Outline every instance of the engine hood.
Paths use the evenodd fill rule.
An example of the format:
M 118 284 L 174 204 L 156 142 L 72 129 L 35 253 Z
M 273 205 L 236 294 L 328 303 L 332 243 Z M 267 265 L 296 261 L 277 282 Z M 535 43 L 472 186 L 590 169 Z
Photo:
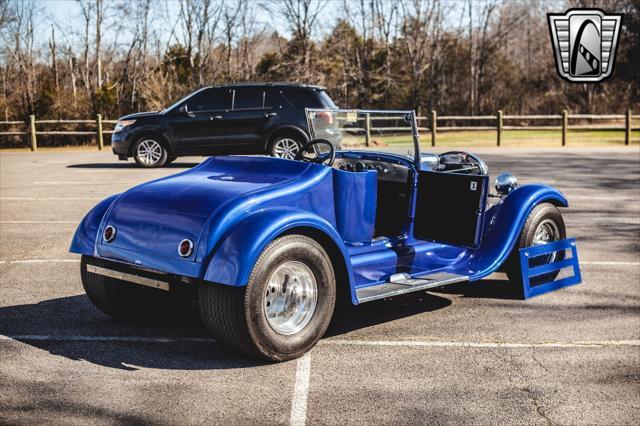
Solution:
M 226 157 L 213 157 L 188 171 L 139 185 L 124 193 L 115 200 L 107 211 L 102 221 L 96 246 L 100 256 L 154 268 L 159 258 L 183 262 L 197 262 L 197 251 L 187 258 L 180 258 L 177 249 L 183 239 L 191 239 L 197 248 L 204 231 L 211 221 L 218 218 L 227 205 L 245 201 L 258 194 L 274 190 L 303 174 L 311 166 L 305 163 L 266 157 L 250 157 L 230 156 Z M 116 238 L 109 244 L 102 239 L 102 230 L 109 225 L 116 227 Z
M 118 119 L 121 120 L 128 120 L 141 118 L 148 117 L 152 117 L 160 115 L 160 112 L 156 111 L 152 111 L 150 112 L 143 112 L 135 113 L 123 116 Z

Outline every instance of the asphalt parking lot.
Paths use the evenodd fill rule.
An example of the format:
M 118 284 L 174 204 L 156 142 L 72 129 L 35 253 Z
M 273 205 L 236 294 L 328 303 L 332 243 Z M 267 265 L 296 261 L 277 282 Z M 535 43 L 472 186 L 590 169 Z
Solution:
M 262 363 L 227 350 L 207 337 L 195 313 L 159 326 L 129 325 L 113 321 L 93 307 L 84 294 L 79 275 L 79 258 L 67 252 L 74 229 L 87 210 L 102 198 L 148 180 L 191 167 L 202 158 L 178 159 L 170 168 L 146 170 L 119 161 L 109 152 L 0 153 L 0 423 L 96 423 L 355 424 L 640 424 L 640 150 L 636 147 L 597 149 L 478 149 L 489 165 L 492 177 L 508 169 L 523 182 L 551 183 L 567 195 L 571 205 L 564 213 L 569 235 L 577 238 L 584 283 L 525 301 L 516 299 L 503 276 L 496 275 L 478 283 L 458 285 L 431 292 L 368 303 L 338 314 L 321 344 L 301 360 L 278 364 Z

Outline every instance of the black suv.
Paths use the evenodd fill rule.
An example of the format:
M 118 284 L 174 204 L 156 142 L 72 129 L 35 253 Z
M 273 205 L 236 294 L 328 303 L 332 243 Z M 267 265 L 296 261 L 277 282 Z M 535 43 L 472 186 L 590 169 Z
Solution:
M 132 114 L 120 118 L 114 130 L 111 143 L 113 152 L 123 161 L 132 156 L 141 167 L 158 167 L 168 164 L 179 156 L 192 155 L 265 154 L 292 159 L 310 137 L 304 108 L 337 108 L 324 89 L 318 86 L 278 83 L 256 83 L 252 84 L 234 84 L 202 88 L 162 111 Z M 336 124 L 331 121 L 332 115 L 326 114 L 326 127 L 322 132 L 322 137 L 328 139 L 338 147 L 340 143 L 340 132 L 334 131 Z

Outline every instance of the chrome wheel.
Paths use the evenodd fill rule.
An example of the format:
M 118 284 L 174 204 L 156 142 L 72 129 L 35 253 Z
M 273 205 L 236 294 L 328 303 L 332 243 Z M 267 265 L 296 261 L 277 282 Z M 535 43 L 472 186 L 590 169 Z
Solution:
M 289 138 L 283 138 L 278 140 L 274 143 L 273 152 L 274 156 L 287 159 L 294 159 L 296 155 L 300 149 L 298 142 L 293 139 Z
M 267 321 L 271 328 L 280 334 L 289 335 L 299 332 L 310 322 L 316 310 L 318 291 L 315 276 L 309 267 L 300 261 L 288 261 L 277 267 L 268 280 L 264 302 L 264 307 Z
M 139 160 L 143 163 L 147 165 L 154 165 L 162 158 L 163 150 L 162 146 L 156 141 L 152 139 L 143 140 L 136 148 L 136 155 Z
M 534 233 L 532 244 L 533 246 L 537 246 L 549 243 L 556 241 L 560 239 L 560 233 L 559 228 L 556 222 L 550 219 L 545 219 L 539 223 Z M 544 257 L 545 260 L 544 263 L 549 263 L 555 261 L 556 259 L 557 252 L 553 252 L 553 253 Z

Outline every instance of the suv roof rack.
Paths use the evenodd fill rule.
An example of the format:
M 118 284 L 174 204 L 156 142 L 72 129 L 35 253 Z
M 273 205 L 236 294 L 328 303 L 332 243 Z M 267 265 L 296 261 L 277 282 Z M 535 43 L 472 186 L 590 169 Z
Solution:
M 301 83 L 274 82 L 273 82 L 249 82 L 245 83 L 233 83 L 216 85 L 208 86 L 210 88 L 222 88 L 245 87 L 287 87 L 304 88 L 308 88 L 316 90 L 326 90 L 326 88 L 322 86 L 318 85 L 313 85 Z

